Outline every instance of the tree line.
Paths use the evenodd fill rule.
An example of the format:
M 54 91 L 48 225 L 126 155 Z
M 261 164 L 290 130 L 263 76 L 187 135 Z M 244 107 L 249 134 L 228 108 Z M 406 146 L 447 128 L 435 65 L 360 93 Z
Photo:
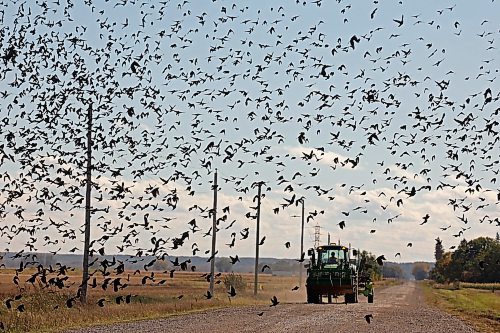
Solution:
M 500 238 L 497 232 L 496 238 L 485 237 L 481 237 L 468 241 L 463 239 L 454 251 L 446 252 L 443 247 L 442 240 L 436 238 L 435 252 L 436 264 L 434 268 L 430 273 L 430 277 L 434 280 L 441 283 L 459 280 L 460 281 L 478 283 L 491 283 L 500 282 Z

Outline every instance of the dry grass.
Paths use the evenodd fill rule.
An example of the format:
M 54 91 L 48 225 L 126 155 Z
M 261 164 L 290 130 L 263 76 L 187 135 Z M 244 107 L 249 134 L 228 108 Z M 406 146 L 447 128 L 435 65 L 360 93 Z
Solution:
M 388 278 L 379 281 L 375 281 L 374 284 L 375 288 L 380 289 L 392 286 L 404 284 L 405 280 L 398 279 L 392 278 Z
M 500 291 L 500 283 L 472 283 L 462 282 L 459 284 L 460 288 L 467 288 L 478 289 L 494 291 Z
M 500 292 L 493 293 L 491 290 L 483 290 L 475 288 L 459 289 L 434 288 L 430 283 L 424 283 L 424 290 L 426 298 L 430 303 L 455 315 L 466 321 L 482 332 L 500 332 Z
M 242 274 L 246 287 L 237 291 L 236 297 L 229 298 L 223 282 L 224 274 L 216 279 L 221 282 L 215 285 L 215 296 L 208 300 L 204 296 L 209 288 L 209 284 L 205 278 L 201 277 L 202 273 L 184 272 L 176 272 L 173 279 L 168 274 L 154 272 L 154 283 L 149 280 L 143 286 L 142 279 L 146 272 L 134 276 L 132 271 L 121 275 L 121 283 L 129 286 L 115 293 L 111 284 L 105 291 L 101 287 L 103 277 L 97 277 L 97 288 L 89 288 L 88 305 L 83 305 L 78 301 L 69 309 L 66 304 L 67 299 L 75 296 L 77 287 L 80 283 L 80 272 L 69 272 L 69 278 L 64 284 L 70 287 L 62 289 L 45 289 L 24 283 L 35 271 L 26 271 L 19 275 L 23 290 L 21 299 L 13 303 L 13 308 L 9 310 L 4 303 L 0 305 L 0 317 L 8 332 L 55 332 L 67 329 L 102 324 L 163 317 L 211 308 L 260 304 L 270 304 L 271 297 L 276 295 L 281 303 L 290 303 L 305 302 L 306 298 L 305 288 L 301 288 L 297 291 L 290 290 L 298 284 L 298 277 L 280 277 L 263 274 L 259 274 L 259 285 L 257 298 L 253 294 L 253 274 Z M 2 270 L 0 277 L 0 300 L 12 298 L 20 292 L 12 282 L 15 274 L 13 270 Z M 116 296 L 134 295 L 130 304 L 116 304 Z M 394 280 L 385 280 L 375 282 L 377 288 L 393 285 L 401 282 Z M 26 309 L 22 314 L 15 309 L 20 304 L 24 304 Z M 97 301 L 102 298 L 106 299 L 104 307 L 98 306 Z
M 154 282 L 148 281 L 144 286 L 141 281 L 144 274 L 134 276 L 132 272 L 121 275 L 123 283 L 129 284 L 125 289 L 114 292 L 111 285 L 105 291 L 100 287 L 103 277 L 98 277 L 98 287 L 94 289 L 89 287 L 88 305 L 84 305 L 76 301 L 71 309 L 67 307 L 66 300 L 75 296 L 76 289 L 80 282 L 76 272 L 71 274 L 65 284 L 71 287 L 61 290 L 45 289 L 27 284 L 21 284 L 25 290 L 21 299 L 13 303 L 13 309 L 8 310 L 4 302 L 0 307 L 0 317 L 8 332 L 55 332 L 65 329 L 116 322 L 157 318 L 205 309 L 256 304 L 270 304 L 270 298 L 275 295 L 283 302 L 302 302 L 306 299 L 304 288 L 294 291 L 290 291 L 298 282 L 296 277 L 278 277 L 267 274 L 259 275 L 259 289 L 257 298 L 253 296 L 253 274 L 242 274 L 247 287 L 243 290 L 237 290 L 237 296 L 230 299 L 222 282 L 215 286 L 215 296 L 210 300 L 203 296 L 209 288 L 207 280 L 201 277 L 202 273 L 176 272 L 173 279 L 167 274 L 155 272 Z M 19 291 L 12 282 L 14 272 L 5 270 L 0 275 L 0 299 L 13 298 Z M 115 300 L 117 296 L 124 296 L 130 294 L 134 295 L 130 304 L 116 304 Z M 27 272 L 19 276 L 21 281 L 26 281 L 33 272 Z M 22 314 L 14 308 L 23 303 L 26 309 Z M 96 302 L 102 298 L 106 299 L 104 307 L 99 307 Z M 217 279 L 222 281 L 224 274 Z

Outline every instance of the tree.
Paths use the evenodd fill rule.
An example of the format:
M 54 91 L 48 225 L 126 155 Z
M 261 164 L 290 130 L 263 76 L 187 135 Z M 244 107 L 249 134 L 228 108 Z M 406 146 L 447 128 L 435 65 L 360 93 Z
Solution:
M 435 251 L 435 256 L 436 262 L 437 262 L 442 259 L 444 252 L 443 246 L 442 243 L 442 239 L 441 241 L 439 237 L 434 240 L 436 240 Z
M 430 269 L 430 265 L 427 263 L 421 262 L 417 262 L 419 263 L 415 263 L 412 270 L 412 274 L 415 278 L 417 280 L 423 280 L 427 278 Z
M 467 253 L 467 261 L 465 267 L 468 274 L 464 277 L 463 281 L 484 283 L 487 282 L 495 282 L 500 281 L 500 274 L 498 268 L 498 263 L 500 259 L 500 244 L 491 238 L 487 237 L 480 237 L 468 242 Z
M 490 245 L 486 248 L 482 254 L 482 256 L 478 258 L 479 262 L 483 262 L 482 268 L 478 265 L 480 269 L 481 275 L 481 282 L 492 283 L 496 283 L 500 282 L 500 271 L 499 267 L 500 259 L 500 242 L 496 241 L 492 241 Z
M 443 257 L 437 262 L 435 267 L 431 273 L 431 278 L 439 282 L 459 280 L 467 282 L 472 282 L 487 283 L 500 282 L 500 273 L 497 262 L 500 262 L 500 243 L 491 238 L 485 237 L 480 237 L 470 241 L 462 240 L 457 249 L 453 252 L 444 253 Z
M 154 263 L 151 268 L 151 270 L 156 271 L 164 271 L 168 269 L 169 269 L 169 265 L 165 260 L 157 259 Z
M 444 250 L 443 248 L 442 241 L 439 237 L 434 240 L 436 240 L 435 251 L 435 256 L 436 264 L 434 268 L 429 272 L 429 277 L 434 280 L 441 283 L 445 280 L 444 276 L 442 272 L 441 262 L 442 262 L 444 254 Z
M 429 273 L 429 277 L 439 283 L 444 283 L 448 279 L 449 273 L 449 269 L 451 261 L 451 252 L 445 252 L 440 260 L 436 262 L 435 266 Z
M 231 261 L 229 258 L 225 257 L 220 257 L 222 258 L 217 258 L 215 264 L 216 267 L 219 272 L 228 272 L 232 270 L 232 266 Z
M 467 257 L 468 251 L 468 243 L 464 238 L 460 243 L 456 250 L 451 254 L 451 258 L 450 263 L 448 267 L 447 274 L 446 278 L 451 281 L 458 280 L 462 280 L 463 273 L 467 271 L 466 263 L 470 261 Z
M 382 274 L 382 270 L 380 266 L 378 264 L 374 255 L 364 250 L 360 253 L 360 258 L 361 266 L 362 270 L 364 268 L 368 273 L 371 279 L 375 281 L 381 279 Z

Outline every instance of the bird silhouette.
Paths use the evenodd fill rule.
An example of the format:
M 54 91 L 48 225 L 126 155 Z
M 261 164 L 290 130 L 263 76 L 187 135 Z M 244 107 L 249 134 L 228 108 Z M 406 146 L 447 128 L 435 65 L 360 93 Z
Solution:
M 394 19 L 392 20 L 398 24 L 398 27 L 401 27 L 403 25 L 404 21 L 404 17 L 402 14 L 401 19 Z

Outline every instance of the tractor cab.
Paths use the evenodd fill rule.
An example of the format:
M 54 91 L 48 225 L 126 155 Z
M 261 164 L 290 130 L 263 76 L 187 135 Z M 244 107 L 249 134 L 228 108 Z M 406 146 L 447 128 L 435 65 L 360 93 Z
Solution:
M 349 255 L 348 250 L 345 246 L 329 245 L 327 246 L 322 246 L 318 247 L 317 251 L 318 255 L 318 259 L 316 265 L 324 269 L 333 269 L 344 268 L 349 261 Z

